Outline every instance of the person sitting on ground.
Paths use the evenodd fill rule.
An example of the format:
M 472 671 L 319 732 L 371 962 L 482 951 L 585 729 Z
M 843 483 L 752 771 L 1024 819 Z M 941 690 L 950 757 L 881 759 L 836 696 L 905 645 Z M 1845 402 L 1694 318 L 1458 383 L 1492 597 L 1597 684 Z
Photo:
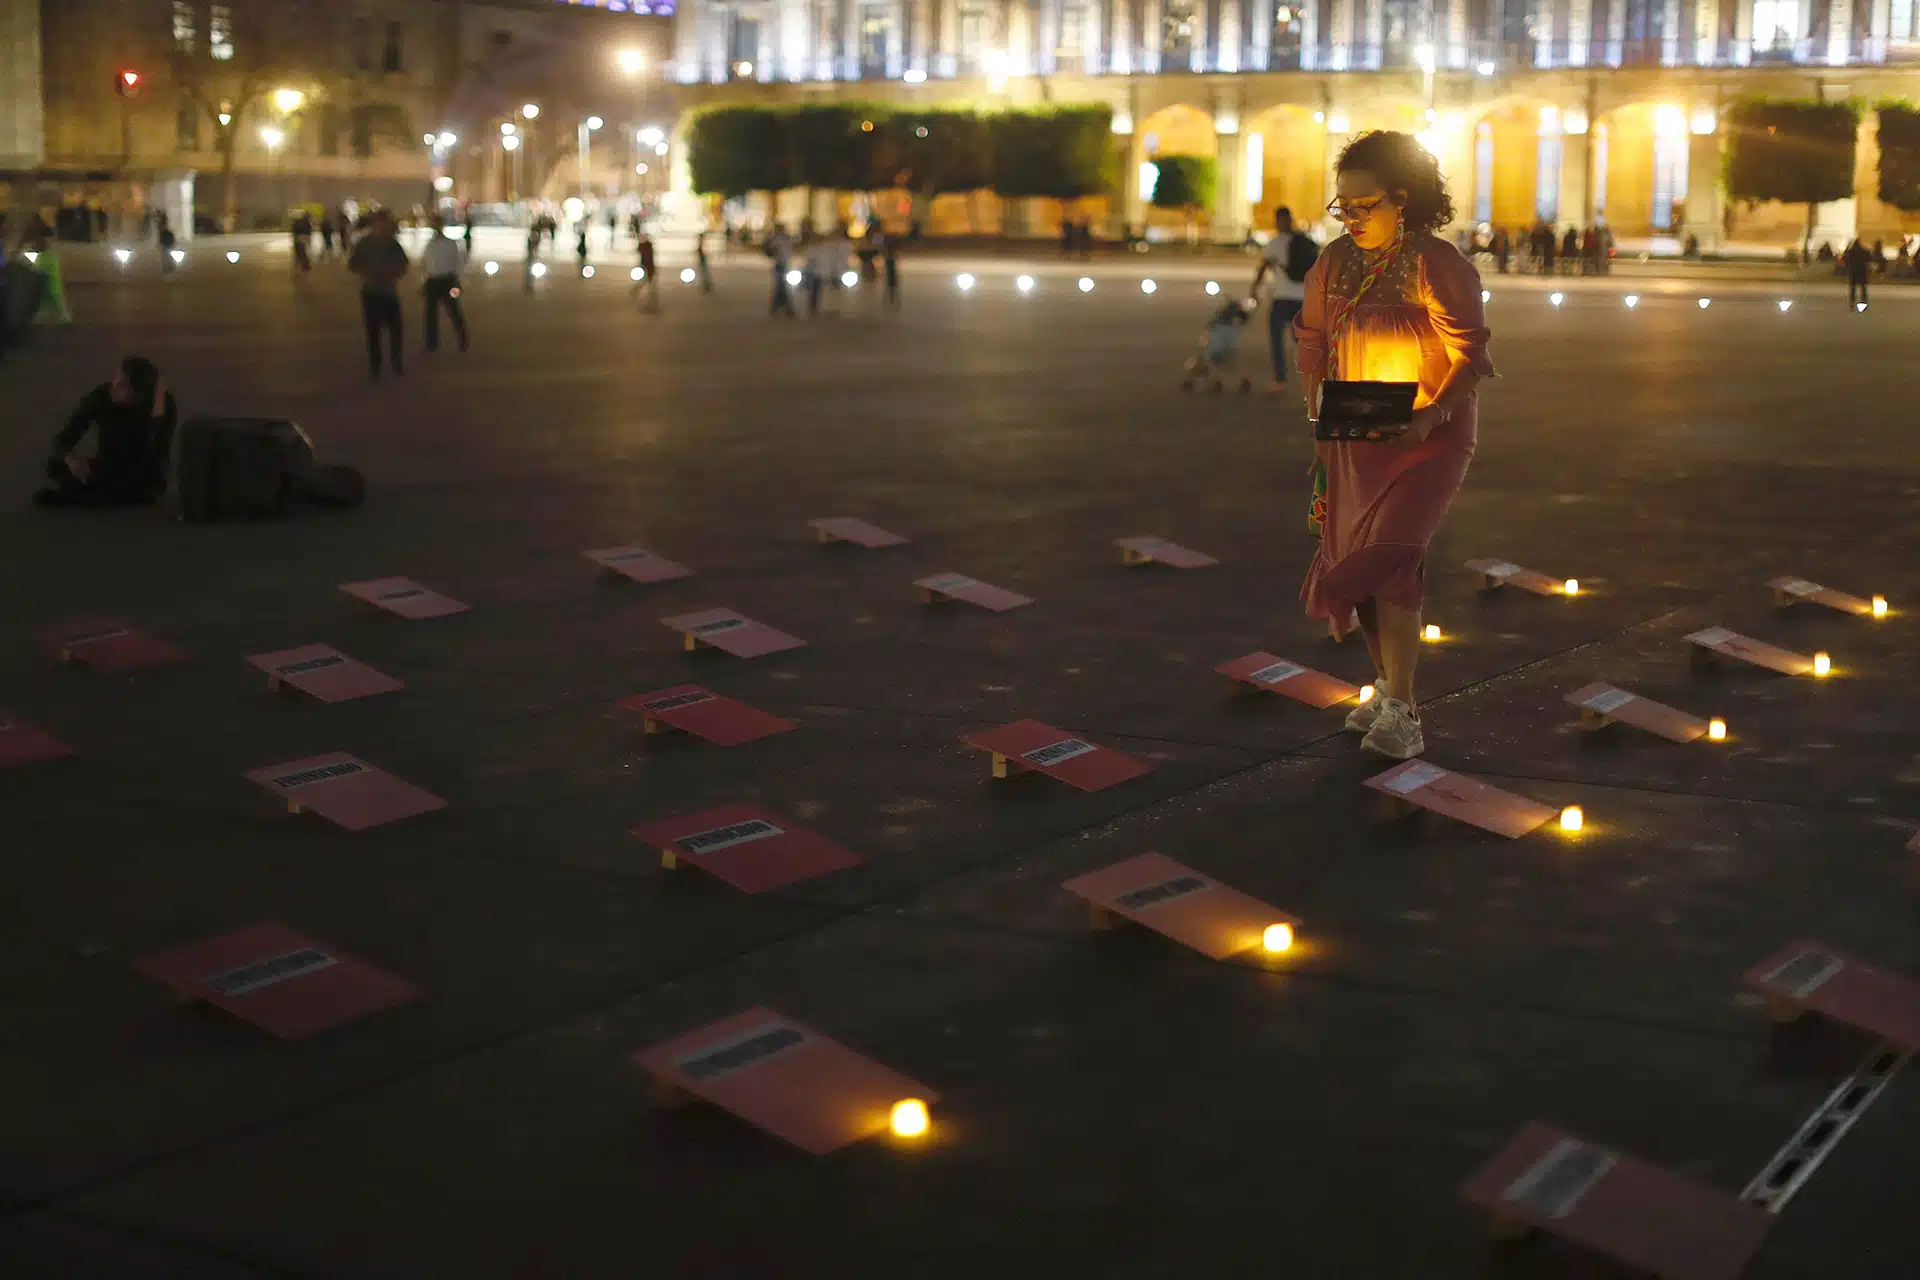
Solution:
M 113 380 L 99 384 L 82 399 L 53 442 L 46 473 L 52 484 L 36 493 L 35 503 L 46 506 L 101 506 L 134 505 L 154 502 L 164 493 L 167 461 L 177 420 L 177 406 L 153 362 L 138 356 L 127 356 Z M 89 458 L 79 451 L 90 429 L 97 436 L 95 453 Z

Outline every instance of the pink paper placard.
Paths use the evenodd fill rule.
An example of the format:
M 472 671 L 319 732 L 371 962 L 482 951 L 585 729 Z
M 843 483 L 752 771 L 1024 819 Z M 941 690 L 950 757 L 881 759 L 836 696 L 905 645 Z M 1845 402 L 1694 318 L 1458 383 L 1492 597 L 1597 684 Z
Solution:
M 1191 569 L 1218 565 L 1217 559 L 1163 538 L 1148 536 L 1118 538 L 1115 543 L 1122 551 L 1124 560 L 1129 563 L 1153 562 L 1179 569 Z
M 728 609 L 714 609 L 700 612 L 663 618 L 663 624 L 682 633 L 688 650 L 705 645 L 744 659 L 748 659 L 805 646 L 805 641 Z
M 0 709 L 0 770 L 35 763 L 69 757 L 75 754 L 71 747 L 44 731 L 19 719 L 5 709 Z
M 1364 785 L 1405 802 L 1509 838 L 1521 837 L 1556 816 L 1556 811 L 1516 795 L 1415 758 L 1368 779 Z
M 359 1020 L 370 1014 L 419 1000 L 422 990 L 341 951 L 314 942 L 278 924 L 261 924 L 138 959 L 137 971 L 185 995 L 220 1008 L 280 1039 L 295 1040 Z
M 445 808 L 447 802 L 347 753 L 334 753 L 250 771 L 243 776 L 285 799 L 293 813 L 309 809 L 346 830 L 356 831 Z
M 1616 720 L 1675 742 L 1686 743 L 1702 738 L 1708 733 L 1709 723 L 1672 707 L 1602 682 L 1597 681 L 1565 695 L 1565 701 L 1579 708 L 1589 716 Z
M 656 1078 L 722 1108 L 790 1144 L 815 1155 L 825 1154 L 888 1129 L 893 1104 L 909 1097 L 935 1103 L 939 1095 L 924 1084 L 896 1072 L 771 1009 L 758 1006 L 636 1053 L 633 1060 Z
M 1772 589 L 1778 602 L 1787 605 L 1802 602 L 1816 603 L 1835 610 L 1859 616 L 1871 616 L 1872 606 L 1869 600 L 1800 578 L 1792 577 L 1780 577 L 1769 581 L 1767 585 Z
M 910 540 L 859 518 L 847 517 L 835 517 L 810 520 L 809 525 L 814 528 L 821 542 L 833 541 L 848 542 L 870 550 L 906 544 Z
M 836 843 L 758 805 L 737 804 L 684 815 L 636 827 L 632 834 L 663 852 L 663 864 L 672 867 L 683 861 L 748 894 L 767 891 L 859 864 L 859 857 Z
M 1763 1209 L 1630 1156 L 1589 1144 L 1539 1122 L 1531 1122 L 1461 1188 L 1462 1198 L 1499 1216 L 1529 1225 L 1649 1274 L 1676 1280 L 1736 1280 L 1762 1244 L 1772 1221 Z
M 1324 708 L 1357 698 L 1360 692 L 1358 687 L 1264 651 L 1258 651 L 1218 666 L 1214 669 L 1246 687 L 1270 691 L 1318 708 Z
M 632 696 L 621 700 L 617 705 L 641 715 L 652 732 L 656 721 L 722 747 L 736 746 L 796 728 L 797 721 L 777 717 L 700 686 L 688 684 Z
M 1005 611 L 1033 603 L 1031 598 L 960 574 L 946 573 L 920 579 L 915 582 L 929 602 L 944 599 L 963 601 L 996 612 Z
M 116 674 L 185 660 L 185 653 L 173 645 L 146 634 L 117 619 L 89 618 L 70 621 L 41 631 L 38 637 L 44 649 L 57 660 L 75 663 L 106 674 Z
M 1797 676 L 1811 673 L 1814 664 L 1811 658 L 1776 647 L 1715 625 L 1689 634 L 1684 638 L 1699 649 L 1712 654 L 1732 658 L 1785 674 Z
M 1745 982 L 1785 1002 L 1866 1031 L 1906 1051 L 1920 1051 L 1920 983 L 1872 965 L 1811 939 L 1798 939 L 1758 964 L 1744 975 Z
M 1026 720 L 963 736 L 962 742 L 990 752 L 1012 770 L 1032 769 L 1083 791 L 1097 791 L 1151 772 L 1152 766 L 1115 750 L 1095 744 L 1035 720 Z
M 393 577 L 340 585 L 342 591 L 377 607 L 410 620 L 430 619 L 469 611 L 471 606 L 440 594 L 410 579 Z
M 1298 925 L 1298 919 L 1160 854 L 1149 852 L 1065 881 L 1063 888 L 1095 905 L 1155 931 L 1218 961 L 1262 944 L 1266 928 L 1276 924 Z
M 621 546 L 585 551 L 585 557 L 608 571 L 642 584 L 681 579 L 692 576 L 693 570 L 643 548 L 628 546 Z
M 1507 561 L 1488 559 L 1468 560 L 1467 567 L 1483 576 L 1488 589 L 1511 585 L 1542 595 L 1564 595 L 1564 582 Z
M 341 702 L 404 689 L 404 683 L 367 666 L 327 645 L 315 644 L 277 652 L 249 656 L 246 661 L 267 673 L 270 687 L 291 686 L 323 702 Z

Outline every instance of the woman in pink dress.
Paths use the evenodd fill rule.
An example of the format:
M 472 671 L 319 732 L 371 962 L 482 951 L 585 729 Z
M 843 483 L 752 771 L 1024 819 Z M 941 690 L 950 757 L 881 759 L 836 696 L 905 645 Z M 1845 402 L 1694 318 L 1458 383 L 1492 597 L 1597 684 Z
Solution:
M 1376 697 L 1349 714 L 1347 728 L 1366 733 L 1361 746 L 1401 760 L 1424 752 L 1415 688 L 1427 548 L 1464 478 L 1476 444 L 1476 384 L 1493 375 L 1478 272 L 1456 249 L 1432 233 L 1452 220 L 1453 210 L 1435 159 L 1409 133 L 1371 132 L 1350 142 L 1336 164 L 1338 198 L 1330 206 L 1348 231 L 1323 253 L 1305 280 L 1306 300 L 1294 328 L 1310 414 L 1316 414 L 1322 380 L 1417 382 L 1419 388 L 1410 428 L 1400 437 L 1380 442 L 1316 442 L 1316 468 L 1324 468 L 1325 500 L 1313 508 L 1321 523 L 1321 542 L 1300 595 L 1308 611 L 1342 636 L 1357 618 L 1377 672 Z

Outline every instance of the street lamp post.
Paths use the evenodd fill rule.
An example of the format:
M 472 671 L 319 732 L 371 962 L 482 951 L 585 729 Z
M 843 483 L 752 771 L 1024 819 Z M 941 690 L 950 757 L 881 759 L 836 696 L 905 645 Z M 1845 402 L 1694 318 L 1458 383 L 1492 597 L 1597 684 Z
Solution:
M 593 132 L 603 127 L 604 121 L 600 116 L 594 115 L 580 121 L 577 132 L 579 157 L 579 180 L 580 196 L 583 206 L 591 191 L 589 173 L 590 163 L 590 139 Z

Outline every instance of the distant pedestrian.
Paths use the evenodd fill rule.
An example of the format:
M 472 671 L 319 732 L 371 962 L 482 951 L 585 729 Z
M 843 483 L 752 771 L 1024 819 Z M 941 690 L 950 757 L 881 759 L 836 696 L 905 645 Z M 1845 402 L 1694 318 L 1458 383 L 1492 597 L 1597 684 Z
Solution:
M 464 260 L 460 245 L 449 236 L 442 221 L 436 217 L 433 223 L 433 235 L 422 251 L 421 268 L 425 281 L 424 348 L 427 353 L 435 353 L 439 345 L 439 314 L 442 308 L 448 312 L 461 353 L 465 353 L 470 347 L 460 299 L 460 273 Z
M 713 290 L 712 278 L 706 246 L 708 231 L 702 230 L 696 237 L 696 267 L 697 275 L 703 294 L 711 294 Z
M 609 247 L 610 251 L 617 247 L 617 234 L 619 217 L 617 207 L 610 205 L 606 212 L 606 221 L 609 237 Z
M 297 214 L 292 223 L 291 232 L 293 258 L 295 269 L 304 274 L 311 271 L 311 243 L 313 232 L 312 220 L 308 212 L 303 208 Z
M 837 276 L 845 261 L 844 256 L 835 254 L 836 237 L 829 233 L 814 240 L 807 247 L 805 274 L 809 318 L 817 318 L 820 314 L 826 289 L 838 284 Z
M 338 230 L 340 251 L 343 257 L 350 256 L 355 238 L 355 226 L 353 218 L 348 213 L 344 204 L 336 212 L 336 225 Z
M 1581 241 L 1579 231 L 1573 227 L 1569 227 L 1564 234 L 1560 246 L 1561 268 L 1562 273 L 1571 274 L 1577 269 L 1581 254 Z
M 73 318 L 66 299 L 61 261 L 52 239 L 42 230 L 35 239 L 25 241 L 25 248 L 36 255 L 33 265 L 42 278 L 43 285 L 37 317 L 42 321 L 63 325 L 73 324 Z
M 888 307 L 897 309 L 900 305 L 899 272 L 897 241 L 892 237 L 886 237 L 882 245 L 885 294 L 885 302 Z
M 1584 232 L 1581 242 L 1581 248 L 1583 261 L 1582 274 L 1592 276 L 1599 275 L 1599 245 L 1600 241 L 1597 227 L 1589 226 Z
M 1498 274 L 1509 274 L 1512 251 L 1512 239 L 1506 227 L 1495 228 L 1490 245 L 1490 250 L 1496 262 Z
M 1266 246 L 1263 257 L 1249 290 L 1249 296 L 1257 300 L 1263 282 L 1271 276 L 1272 286 L 1269 320 L 1269 339 L 1274 393 L 1285 389 L 1288 368 L 1287 339 L 1304 305 L 1306 279 L 1319 255 L 1319 247 L 1306 233 L 1295 231 L 1291 209 L 1282 206 L 1275 209 L 1275 233 Z
M 463 257 L 470 258 L 474 249 L 476 226 L 474 207 L 473 201 L 468 201 L 463 212 L 464 222 L 462 244 Z
M 537 219 L 530 227 L 527 235 L 523 268 L 523 292 L 532 293 L 534 288 L 535 270 L 540 246 L 544 232 Z
M 1078 236 L 1082 260 L 1091 261 L 1094 247 L 1093 234 L 1093 223 L 1091 217 L 1087 217 L 1081 220 Z
M 656 248 L 654 242 L 643 230 L 637 247 L 638 265 L 642 276 L 634 287 L 641 293 L 643 300 L 643 309 L 651 313 L 657 313 L 661 308 L 658 284 Z
M 358 241 L 349 257 L 348 268 L 360 277 L 362 313 L 371 378 L 378 382 L 382 372 L 381 337 L 385 332 L 393 373 L 403 375 L 403 317 L 397 285 L 410 269 L 409 259 L 397 238 L 397 225 L 392 214 L 382 209 L 371 218 L 366 235 Z
M 335 233 L 334 223 L 330 215 L 323 213 L 319 223 L 319 232 L 321 240 L 321 250 L 320 261 L 330 261 L 333 257 Z
M 1870 251 L 1856 238 L 1849 243 L 1841 255 L 1841 264 L 1847 277 L 1849 306 L 1857 310 L 1864 310 L 1868 303 L 1868 284 L 1870 265 Z
M 583 217 L 578 228 L 576 250 L 577 264 L 583 275 L 587 267 L 589 251 L 588 242 L 588 225 Z
M 772 267 L 772 297 L 769 315 L 785 315 L 791 318 L 796 314 L 791 291 L 790 275 L 792 268 L 793 244 L 784 224 L 775 223 L 766 240 L 765 251 Z
M 176 242 L 175 235 L 166 216 L 163 212 L 159 220 L 158 242 L 161 252 L 161 262 L 160 267 L 162 274 L 171 274 L 175 266 L 172 255 Z

